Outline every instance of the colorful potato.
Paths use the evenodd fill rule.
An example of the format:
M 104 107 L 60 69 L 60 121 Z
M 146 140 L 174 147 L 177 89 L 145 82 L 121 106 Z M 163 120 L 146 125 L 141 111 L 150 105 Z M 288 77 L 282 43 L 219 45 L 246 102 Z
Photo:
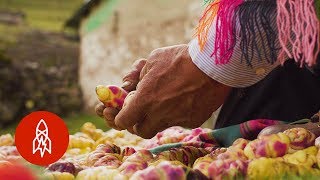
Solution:
M 20 156 L 20 155 L 16 147 L 17 146 L 0 146 L 0 150 L 1 154 L 7 157 L 8 156 Z
M 78 132 L 74 134 L 73 135 L 73 136 L 78 137 L 86 138 L 87 139 L 92 139 L 89 135 L 82 132 Z
M 101 138 L 101 136 L 102 138 L 104 134 L 102 130 L 100 129 L 96 129 L 96 126 L 90 122 L 88 122 L 84 124 L 81 128 L 81 132 L 85 133 L 86 134 L 91 138 L 96 141 L 97 140 Z
M 48 166 L 47 170 L 51 171 L 55 171 L 63 173 L 64 172 L 66 172 L 74 175 L 80 171 L 81 170 L 83 169 L 76 169 L 76 167 L 73 163 L 69 162 L 65 162 L 61 161 L 60 162 L 56 162 Z
M 186 167 L 184 168 L 189 168 L 190 170 L 190 168 L 186 166 L 186 165 L 179 161 L 168 161 L 164 159 L 160 159 L 155 161 L 154 161 L 150 163 L 148 163 L 148 166 L 156 166 L 163 162 L 168 162 L 172 165 Z
M 139 150 L 130 156 L 126 156 L 123 158 L 123 162 L 119 168 L 118 168 L 122 174 L 128 177 L 132 176 L 136 171 L 144 169 L 148 167 L 148 162 L 152 162 L 153 160 L 153 156 L 151 152 L 147 150 Z
M 186 176 L 187 176 L 186 179 L 189 180 L 209 180 L 209 178 L 201 172 L 199 170 L 187 169 L 184 168 L 186 173 L 187 173 Z
M 252 159 L 262 157 L 280 157 L 285 155 L 288 151 L 290 143 L 290 140 L 288 136 L 283 133 L 278 133 L 276 134 L 267 135 L 263 136 L 260 136 L 259 139 L 254 140 L 248 143 L 244 150 L 245 155 L 250 159 Z
M 89 147 L 91 148 L 95 147 L 94 146 L 95 141 L 90 138 L 87 138 L 80 136 L 73 135 L 69 135 L 69 142 L 68 149 L 76 148 L 80 148 L 81 149 Z
M 107 144 L 101 144 L 97 146 L 95 151 L 98 152 L 109 153 L 113 153 L 120 154 L 121 152 L 121 151 L 120 147 L 119 147 L 115 145 L 110 143 L 105 143 Z
M 320 168 L 320 149 L 318 147 L 318 151 L 316 156 L 317 162 L 318 167 Z
M 284 174 L 288 172 L 290 170 L 290 164 L 286 163 L 281 160 L 274 158 L 269 158 L 261 157 L 263 158 L 254 159 L 249 163 L 248 168 L 248 172 L 247 172 L 249 180 L 250 179 L 254 179 L 273 178 L 277 175 L 280 174 Z M 295 166 L 293 165 L 291 165 L 291 166 Z
M 122 163 L 120 159 L 119 160 L 119 156 L 115 156 L 114 154 L 106 154 L 106 155 L 98 159 L 93 165 L 94 167 L 103 166 L 113 169 L 114 168 L 118 168 Z
M 122 157 L 127 156 L 129 156 L 135 153 L 136 151 L 134 148 L 130 147 L 126 147 L 122 149 L 120 154 Z
M 14 139 L 11 134 L 4 134 L 6 135 L 1 135 L 0 138 L 0 146 L 13 146 L 14 144 Z
M 45 174 L 44 172 L 43 179 L 54 180 L 73 180 L 75 179 L 74 175 L 71 174 L 66 172 L 46 172 Z
M 246 146 L 250 141 L 246 139 L 240 138 L 237 139 L 233 142 L 232 147 L 234 147 L 244 150 L 244 149 Z
M 319 170 L 315 169 L 302 165 L 298 165 L 290 163 L 283 161 L 283 158 L 269 158 L 261 157 L 263 158 L 253 159 L 249 164 L 247 174 L 247 178 L 250 179 L 289 179 L 285 177 L 288 176 L 288 175 L 292 177 L 300 177 L 306 175 L 314 175 L 318 176 L 319 174 Z
M 65 157 L 75 156 L 80 155 L 87 154 L 91 152 L 91 148 L 87 147 L 88 148 L 83 148 L 79 149 L 81 148 L 76 148 L 68 149 L 66 152 Z
M 207 155 L 210 156 L 212 158 L 216 159 L 218 155 L 219 155 L 227 151 L 229 149 L 225 148 L 218 148 L 214 150 L 209 154 Z
M 70 141 L 69 148 L 61 160 L 48 166 L 45 173 L 40 176 L 50 179 L 74 179 L 77 174 L 77 179 L 145 179 L 223 179 L 237 179 L 244 175 L 246 179 L 278 179 L 284 175 L 293 175 L 299 177 L 310 174 L 320 177 L 320 149 L 320 136 L 315 142 L 311 132 L 302 128 L 297 128 L 289 129 L 281 133 L 265 136 L 261 136 L 257 139 L 250 142 L 244 139 L 237 139 L 230 148 L 207 149 L 199 148 L 192 146 L 185 146 L 165 151 L 154 157 L 150 151 L 146 150 L 137 150 L 152 145 L 156 145 L 174 142 L 190 141 L 194 142 L 199 140 L 198 136 L 203 131 L 200 127 L 193 130 L 189 130 L 179 127 L 172 128 L 159 134 L 151 140 L 145 140 L 139 139 L 135 141 L 136 137 L 123 131 L 115 131 L 103 132 L 95 127 L 92 123 L 85 123 L 82 127 L 80 132 L 70 136 Z M 0 166 L 10 166 L 14 164 L 14 160 L 22 158 L 19 154 L 15 146 L 0 146 Z M 103 145 L 93 141 L 99 137 Z M 172 138 L 174 132 L 178 132 L 178 137 Z M 100 138 L 99 132 L 103 134 Z M 286 154 L 294 151 L 292 154 Z M 314 142 L 316 146 L 312 146 Z M 119 146 L 115 145 L 117 142 Z
M 94 179 L 99 180 L 101 179 L 104 180 L 126 180 L 129 178 L 125 176 L 120 173 L 118 169 L 113 169 L 107 168 L 107 169 L 102 171 L 95 177 L 98 177 Z M 90 179 L 90 180 L 94 178 L 87 178 L 85 179 Z M 79 179 L 81 179 L 80 177 Z
M 115 165 L 119 164 L 119 160 L 121 163 L 121 158 L 119 154 L 114 154 L 101 152 L 97 151 L 93 151 L 87 156 L 86 160 L 86 164 L 89 166 L 95 166 L 110 165 Z
M 107 86 L 99 85 L 96 88 L 96 93 L 98 97 L 99 100 L 107 107 L 121 108 L 123 105 L 125 99 L 128 94 L 125 90 L 119 87 L 112 85 Z
M 149 150 L 139 150 L 130 156 L 125 157 L 123 158 L 123 162 L 127 161 L 128 162 L 150 162 L 154 160 L 154 158 L 152 154 Z
M 94 165 L 97 160 L 98 162 L 98 160 L 106 155 L 107 154 L 102 152 L 98 152 L 92 151 L 94 152 L 89 153 L 86 159 L 86 165 L 91 167 L 92 166 Z
M 101 166 L 99 167 L 95 167 L 81 171 L 79 173 L 76 178 L 76 179 L 83 180 L 96 180 L 100 179 L 107 180 L 112 179 L 121 180 L 125 180 L 127 179 L 125 176 L 121 175 L 118 169 L 111 169 Z
M 210 164 L 216 159 L 214 158 L 213 158 L 208 155 L 206 155 L 206 156 L 198 158 L 194 163 L 193 165 L 193 169 L 196 170 L 200 171 L 202 173 L 206 176 L 209 177 L 209 169 L 208 171 Z
M 315 141 L 315 135 L 311 132 L 303 128 L 291 128 L 293 129 L 289 129 L 283 132 L 285 134 L 290 138 L 290 144 L 289 153 L 292 153 L 298 150 L 304 149 L 313 145 Z
M 0 161 L 3 160 L 7 159 L 6 158 L 6 156 L 0 152 Z
M 130 179 L 135 180 L 156 179 L 161 180 L 183 180 L 187 179 L 187 176 L 185 171 L 183 167 L 181 166 L 175 166 L 171 164 L 169 163 L 171 162 L 162 162 L 155 166 L 150 166 L 147 168 L 143 170 L 138 171 L 135 173 L 133 175 Z
M 284 156 L 283 157 L 284 161 L 289 163 L 299 165 L 303 165 L 310 168 L 315 164 L 317 163 L 317 161 L 316 157 L 318 149 L 314 146 L 311 146 L 311 147 L 301 150 L 294 152 L 296 153 L 291 154 L 287 154 Z
M 320 136 L 316 138 L 315 141 L 315 146 L 318 148 L 320 148 Z
M 190 146 L 184 146 L 186 147 L 177 148 L 173 148 L 167 151 L 162 152 L 157 155 L 155 159 L 157 160 L 160 159 L 165 159 L 169 161 L 179 161 L 186 165 L 187 166 L 191 167 L 197 158 L 202 157 L 209 153 L 208 151 L 202 148 L 197 148 Z
M 242 160 L 244 161 L 248 159 L 244 153 L 244 150 L 234 147 L 232 147 L 232 146 L 228 148 L 226 152 L 219 154 L 216 159 L 224 160 L 228 159 L 235 160 Z
M 205 133 L 209 132 L 212 130 L 205 128 L 199 128 L 201 127 L 192 129 L 190 133 L 187 133 L 189 134 L 180 141 L 182 142 L 198 141 L 199 141 L 199 135 Z M 212 144 L 217 143 L 213 138 L 211 138 Z
M 218 179 L 216 180 L 223 179 L 234 179 L 238 177 L 244 177 L 247 171 L 247 167 L 248 165 L 247 161 L 235 160 L 231 159 L 227 159 L 223 160 L 219 159 L 214 161 L 209 165 L 208 170 L 209 178 L 214 179 Z
M 3 162 L 8 161 L 14 163 L 14 162 L 19 163 L 24 162 L 26 161 L 22 158 L 17 150 L 16 146 L 0 146 L 0 161 L 5 161 Z
M 179 126 L 172 126 L 174 127 L 170 127 L 158 133 L 152 138 L 148 140 L 147 139 L 146 148 L 153 148 L 163 144 L 174 143 L 179 142 L 189 134 L 191 133 L 191 131 L 186 129 Z
M 205 176 L 209 177 L 209 174 L 208 169 L 210 164 L 215 160 L 216 160 L 219 155 L 225 153 L 227 150 L 227 148 L 218 148 L 214 150 L 211 153 L 199 158 L 195 161 L 193 165 L 193 169 L 197 170 L 204 174 Z
M 122 175 L 124 175 L 128 177 L 132 176 L 134 173 L 140 170 L 142 170 L 148 167 L 148 163 L 145 161 L 126 161 L 122 163 L 119 167 L 120 168 L 118 168 Z
M 146 140 L 136 135 L 132 134 L 126 130 L 124 130 L 120 131 L 113 129 L 110 130 L 104 133 L 103 137 L 102 137 L 96 141 L 95 146 L 97 146 L 100 144 L 111 143 L 120 146 L 129 146 L 133 147 L 136 146 L 140 146 L 140 148 L 146 148 L 146 144 L 143 142 L 146 142 Z
M 146 148 L 152 148 L 165 144 L 183 142 L 204 142 L 199 139 L 199 135 L 203 134 L 204 133 L 209 132 L 209 129 L 199 128 L 197 128 L 190 130 L 184 128 L 179 126 L 174 126 L 163 130 L 163 131 L 156 134 L 152 139 L 148 140 L 147 139 Z M 215 144 L 214 139 L 212 139 L 210 143 Z

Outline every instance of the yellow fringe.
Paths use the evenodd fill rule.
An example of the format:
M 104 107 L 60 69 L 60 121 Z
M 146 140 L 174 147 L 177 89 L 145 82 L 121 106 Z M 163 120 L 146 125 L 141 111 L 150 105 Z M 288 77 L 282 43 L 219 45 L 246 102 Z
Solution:
M 206 8 L 203 15 L 199 21 L 199 23 L 196 29 L 196 33 L 195 34 L 197 37 L 200 48 L 200 49 L 202 52 L 206 43 L 207 43 L 208 33 L 213 22 L 216 16 L 219 9 L 220 0 L 212 2 L 206 7 Z

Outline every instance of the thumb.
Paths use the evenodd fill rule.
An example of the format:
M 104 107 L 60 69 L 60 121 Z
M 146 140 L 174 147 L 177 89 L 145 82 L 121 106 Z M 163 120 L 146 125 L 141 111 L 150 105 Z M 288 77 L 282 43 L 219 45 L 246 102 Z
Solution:
M 133 126 L 137 123 L 143 120 L 145 113 L 145 109 L 140 97 L 139 97 L 137 92 L 135 91 L 131 91 L 127 96 L 124 102 L 124 104 L 122 108 L 118 114 L 115 118 L 115 122 L 116 126 L 122 129 L 132 129 Z
M 123 83 L 122 88 L 123 88 L 127 91 L 131 91 L 135 90 L 138 83 L 139 83 L 141 70 L 142 70 L 146 63 L 146 59 L 138 59 L 140 60 L 136 60 L 132 66 L 132 68 L 128 74 L 127 72 L 127 76 L 126 74 L 123 79 Z

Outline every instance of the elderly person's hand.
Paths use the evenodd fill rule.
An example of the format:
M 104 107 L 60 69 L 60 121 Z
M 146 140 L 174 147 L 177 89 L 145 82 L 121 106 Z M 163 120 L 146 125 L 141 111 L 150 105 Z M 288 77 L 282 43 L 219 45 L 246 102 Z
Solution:
M 122 88 L 127 91 L 130 92 L 135 90 L 137 85 L 140 80 L 140 73 L 142 69 L 146 63 L 146 59 L 138 59 L 140 60 L 136 60 L 133 64 L 131 70 L 123 79 L 123 83 Z M 118 109 L 110 107 L 105 107 L 104 104 L 100 103 L 95 108 L 96 114 L 101 117 L 105 119 L 107 126 L 111 127 L 118 130 L 122 130 L 116 126 L 114 120 L 116 115 L 119 113 L 120 109 Z M 131 128 L 129 129 L 128 130 L 132 133 L 133 133 L 132 128 Z
M 134 69 L 124 79 L 124 89 L 131 91 L 126 99 L 123 107 L 120 111 L 116 109 L 109 108 L 105 108 L 101 105 L 96 108 L 97 113 L 105 118 L 109 126 L 118 129 L 126 129 L 144 138 L 151 138 L 158 132 L 166 128 L 177 125 L 192 128 L 199 126 L 210 117 L 213 112 L 223 103 L 231 88 L 217 82 L 209 77 L 194 65 L 188 53 L 188 45 L 179 45 L 154 50 L 147 59 L 135 62 Z

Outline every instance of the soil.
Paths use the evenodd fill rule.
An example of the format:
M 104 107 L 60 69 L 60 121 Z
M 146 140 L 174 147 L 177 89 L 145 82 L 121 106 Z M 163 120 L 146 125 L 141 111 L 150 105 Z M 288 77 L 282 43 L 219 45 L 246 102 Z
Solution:
M 78 56 L 79 52 L 78 48 L 79 44 L 61 33 L 51 33 L 32 30 L 28 32 L 23 33 L 18 37 L 17 42 L 6 49 L 0 57 L 0 88 L 0 125 L 7 125 L 14 121 L 19 121 L 20 118 L 35 110 L 47 110 L 64 116 L 81 110 L 82 102 L 81 90 L 78 84 Z

